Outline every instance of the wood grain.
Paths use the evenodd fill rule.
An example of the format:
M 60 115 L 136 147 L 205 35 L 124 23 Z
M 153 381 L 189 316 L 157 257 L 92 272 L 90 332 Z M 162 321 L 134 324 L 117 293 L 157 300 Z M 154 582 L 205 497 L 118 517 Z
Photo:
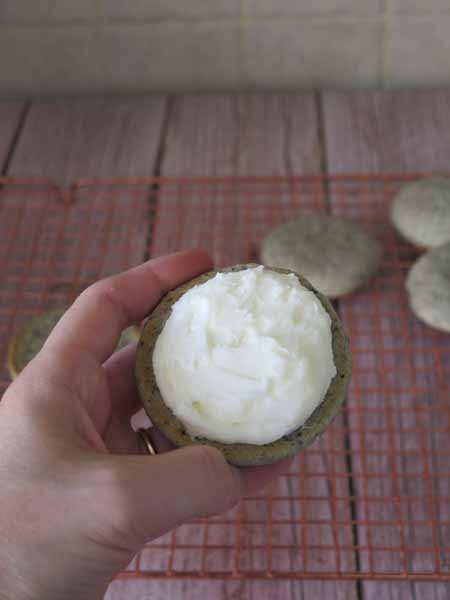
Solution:
M 264 175 L 278 176 L 320 172 L 321 167 L 315 98 L 312 94 L 291 95 L 197 96 L 183 96 L 175 99 L 171 111 L 161 170 L 164 176 L 192 177 L 213 176 Z M 162 187 L 158 209 L 158 226 L 154 232 L 152 249 L 153 255 L 161 255 L 177 247 L 183 248 L 192 245 L 200 245 L 210 249 L 217 265 L 229 265 L 241 260 L 251 261 L 258 257 L 258 247 L 264 232 L 258 230 L 253 237 L 246 227 L 256 197 L 245 193 L 238 195 L 233 187 L 215 186 L 207 190 L 195 187 L 185 188 L 180 187 L 176 191 L 170 190 L 170 196 Z M 266 195 L 265 206 L 260 203 L 261 219 L 267 221 L 271 206 L 275 203 L 282 219 L 288 218 L 292 209 L 291 190 L 286 185 L 284 191 L 278 189 L 277 201 Z M 236 242 L 245 238 L 250 240 L 243 252 Z M 287 208 L 286 214 L 282 213 L 282 206 Z M 175 224 L 174 214 L 179 214 Z
M 237 112 L 236 101 L 232 96 L 218 96 L 190 95 L 173 98 L 167 135 L 164 148 L 164 159 L 161 166 L 161 174 L 165 176 L 228 176 L 233 174 L 238 140 Z
M 206 96 L 202 95 L 180 96 L 173 100 L 161 174 L 169 176 L 188 176 L 276 175 L 316 173 L 320 171 L 320 151 L 316 125 L 317 121 L 315 101 L 313 94 L 269 95 L 249 95 L 242 96 Z
M 430 548 L 439 544 L 449 546 L 450 541 L 448 528 L 429 524 L 438 518 L 449 520 L 448 504 L 439 502 L 439 494 L 449 495 L 448 477 L 435 477 L 434 472 L 448 473 L 450 444 L 446 431 L 447 417 L 438 407 L 446 403 L 445 393 L 450 383 L 443 373 L 440 382 L 437 376 L 441 357 L 437 348 L 444 344 L 443 337 L 419 323 L 407 309 L 395 312 L 395 307 L 408 306 L 403 286 L 393 285 L 392 276 L 403 278 L 417 253 L 410 247 L 400 242 L 388 222 L 388 207 L 378 203 L 369 189 L 359 205 L 355 202 L 342 206 L 342 190 L 331 195 L 333 211 L 360 219 L 383 240 L 386 250 L 385 268 L 372 293 L 363 293 L 340 303 L 344 324 L 350 329 L 354 342 L 370 352 L 356 356 L 361 371 L 353 380 L 353 392 L 349 399 L 352 448 L 360 452 L 353 460 L 357 498 L 357 516 L 360 521 L 372 520 L 379 523 L 368 527 L 362 522 L 358 527 L 359 543 L 364 546 L 370 545 L 376 550 L 360 554 L 362 570 L 388 571 L 406 568 L 410 571 L 435 570 L 438 557 L 446 569 L 449 557 L 444 551 L 436 555 L 431 550 L 419 552 L 404 551 L 409 547 Z M 450 139 L 447 133 L 450 98 L 450 91 L 326 94 L 323 100 L 327 162 L 331 173 L 374 172 L 382 173 L 395 172 L 404 173 L 449 170 Z M 421 598 L 426 588 L 430 598 L 450 598 L 450 585 L 445 583 L 427 587 L 418 583 L 379 583 L 363 582 L 364 598 Z M 389 553 L 375 548 L 396 545 L 399 550 Z M 398 498 L 396 502 L 382 502 L 390 497 Z M 367 496 L 380 499 L 371 502 L 364 500 Z M 431 389 L 437 390 L 433 396 L 427 393 Z M 441 456 L 434 455 L 438 448 Z
M 68 184 L 81 177 L 138 176 L 152 174 L 156 156 L 159 146 L 167 99 L 162 96 L 140 98 L 67 100 L 33 103 L 15 151 L 8 173 L 16 176 L 20 175 L 48 177 L 60 184 Z
M 448 600 L 449 596 L 447 583 L 403 582 L 386 582 L 375 585 L 373 584 L 364 584 L 364 600 L 379 600 L 380 597 L 392 600 Z
M 249 95 L 237 97 L 238 122 L 239 126 L 239 141 L 236 160 L 235 174 L 246 176 L 252 175 L 279 176 L 298 174 L 315 174 L 321 172 L 321 157 L 317 126 L 317 114 L 315 100 L 313 94 L 270 94 L 268 95 Z
M 450 90 L 416 90 L 414 91 L 339 93 L 328 93 L 323 96 L 324 126 L 328 156 L 329 173 L 403 173 L 435 171 L 449 171 L 450 139 L 448 132 L 448 121 L 450 110 Z
M 311 93 L 294 95 L 186 96 L 175 99 L 168 126 L 168 132 L 161 168 L 162 175 L 192 176 L 277 175 L 321 173 L 321 159 L 315 98 Z M 350 526 L 336 533 L 330 525 L 334 519 L 350 521 L 350 502 L 333 503 L 333 494 L 348 498 L 348 486 L 345 476 L 333 482 L 326 477 L 330 470 L 346 475 L 342 421 L 338 419 L 332 432 L 315 445 L 313 452 L 296 459 L 291 477 L 280 480 L 270 492 L 280 500 L 272 501 L 270 495 L 250 499 L 242 505 L 243 524 L 240 530 L 240 545 L 269 545 L 271 551 L 253 549 L 241 550 L 240 569 L 270 569 L 291 571 L 297 569 L 323 570 L 337 568 L 334 553 L 317 550 L 302 553 L 301 544 L 330 545 L 337 533 L 341 545 L 351 548 L 352 534 Z M 249 212 L 252 211 L 252 222 L 271 222 L 260 197 L 250 191 L 237 194 L 231 190 L 226 194 L 217 187 L 208 191 L 208 198 L 198 198 L 199 188 L 175 196 L 165 195 L 162 188 L 158 204 L 158 224 L 153 233 L 153 253 L 159 254 L 193 242 L 208 247 L 219 264 L 248 260 L 257 257 L 259 232 L 245 230 Z M 291 600 L 315 595 L 349 599 L 356 598 L 356 584 L 349 582 L 285 582 L 272 585 L 265 581 L 250 581 L 230 597 L 237 598 L 270 598 L 277 593 Z M 274 189 L 270 202 L 276 205 L 281 219 L 288 217 L 281 207 L 292 206 L 292 191 L 288 186 L 283 189 Z M 322 526 L 288 526 L 281 521 L 301 518 L 324 521 Z M 341 570 L 354 569 L 354 556 L 352 550 L 341 553 Z M 215 543 L 229 543 L 230 528 L 214 528 Z M 196 583 L 185 582 L 182 598 L 191 598 Z M 318 502 L 292 499 L 293 495 L 324 499 Z M 224 236 L 224 216 L 220 214 L 218 206 L 227 211 L 227 235 Z M 254 239 L 254 248 L 249 248 L 239 240 Z M 173 236 L 175 214 L 181 215 L 177 220 L 178 232 Z M 278 548 L 284 544 L 292 545 L 292 551 Z M 213 556 L 207 567 L 213 569 L 215 564 Z M 176 537 L 182 541 L 183 531 L 179 530 Z M 260 524 L 270 520 L 270 529 Z M 192 535 L 187 531 L 186 544 Z M 217 240 L 225 238 L 223 247 Z M 314 476 L 318 470 L 324 477 Z M 322 209 L 326 208 L 322 197 Z
M 325 600 L 335 598 L 335 584 L 331 582 L 312 581 L 308 583 L 308 590 L 307 595 L 298 581 L 264 581 L 255 586 L 255 582 L 242 580 L 234 581 L 191 581 L 187 584 L 182 581 L 159 581 L 143 580 L 141 581 L 114 581 L 108 589 L 105 600 L 138 600 L 195 600 L 202 598 L 209 600 L 268 600 L 313 600 L 318 599 Z M 434 584 L 423 584 L 421 589 L 430 590 Z M 437 596 L 422 596 L 433 600 L 444 600 Z M 398 596 L 397 600 L 409 600 L 410 596 Z
M 25 102 L 2 102 L 0 105 L 0 174 L 3 174 L 8 156 L 12 150 L 12 145 L 20 124 L 21 118 L 25 109 Z
M 63 186 L 74 183 L 78 178 L 153 175 L 160 145 L 166 108 L 166 98 L 157 96 L 148 98 L 125 98 L 118 100 L 92 99 L 36 103 L 32 105 L 25 125 L 12 158 L 8 174 L 46 177 Z M 74 202 L 66 214 L 59 209 L 60 219 L 66 218 L 64 242 L 60 244 L 55 267 L 55 278 L 79 282 L 83 286 L 95 279 L 140 262 L 146 254 L 146 242 L 149 228 L 148 205 L 150 190 L 141 189 L 138 195 L 126 188 L 112 193 L 108 189 L 95 187 L 81 189 L 73 198 Z M 26 231 L 27 224 L 24 220 L 21 227 Z

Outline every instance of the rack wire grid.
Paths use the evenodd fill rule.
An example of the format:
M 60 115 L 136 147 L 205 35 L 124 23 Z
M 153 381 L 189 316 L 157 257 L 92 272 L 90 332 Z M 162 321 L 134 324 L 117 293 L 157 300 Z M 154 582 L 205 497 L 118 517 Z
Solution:
M 191 246 L 202 246 L 210 251 L 218 267 L 257 260 L 261 241 L 273 228 L 302 212 L 329 212 L 355 220 L 382 242 L 385 252 L 383 270 L 368 287 L 339 301 L 338 310 L 351 340 L 354 370 L 346 407 L 321 438 L 297 456 L 290 471 L 263 495 L 249 498 L 227 514 L 186 524 L 147 545 L 120 577 L 202 578 L 282 578 L 392 580 L 450 580 L 450 337 L 422 325 L 410 311 L 404 285 L 405 275 L 419 252 L 398 237 L 389 223 L 388 210 L 395 191 L 414 176 L 358 176 L 331 177 L 160 179 L 143 178 L 98 180 L 82 180 L 63 190 L 48 180 L 2 178 L 0 196 L 0 319 L 1 339 L 7 342 L 26 319 L 46 308 L 69 304 L 81 289 L 96 279 L 138 263 L 148 256 L 157 256 Z M 2 389 L 10 382 L 5 365 L 0 373 Z M 6 365 L 6 348 L 3 344 L 1 364 Z

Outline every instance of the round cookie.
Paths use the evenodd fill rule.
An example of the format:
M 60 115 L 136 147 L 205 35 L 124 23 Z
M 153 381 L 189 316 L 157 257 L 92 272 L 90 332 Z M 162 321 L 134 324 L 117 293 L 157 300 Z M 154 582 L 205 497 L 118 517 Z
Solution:
M 397 193 L 391 208 L 391 219 L 394 226 L 403 238 L 421 248 L 434 248 L 450 240 L 450 180 L 442 178 L 432 178 L 430 179 L 423 179 L 405 186 Z
M 381 245 L 354 223 L 338 217 L 316 214 L 302 216 L 281 226 L 269 234 L 263 242 L 261 254 L 263 263 L 269 266 L 290 269 L 296 272 L 300 272 L 322 293 L 331 298 L 336 298 L 352 292 L 363 285 L 376 274 L 382 262 L 383 252 Z
M 414 264 L 408 275 L 406 285 L 412 310 L 418 318 L 432 327 L 450 333 L 450 242 L 425 254 Z
M 203 283 L 216 275 L 217 270 L 204 274 L 180 286 L 166 295 L 151 314 L 142 331 L 136 355 L 135 371 L 138 390 L 145 409 L 153 424 L 158 427 L 171 442 L 177 446 L 182 446 L 201 443 L 216 447 L 223 453 L 228 462 L 240 466 L 269 464 L 296 453 L 311 444 L 326 428 L 338 413 L 345 399 L 351 372 L 351 359 L 348 340 L 343 331 L 341 323 L 330 302 L 321 294 L 315 290 L 307 280 L 295 273 L 302 285 L 314 292 L 331 318 L 333 356 L 337 371 L 322 402 L 303 425 L 293 432 L 269 444 L 259 445 L 240 443 L 232 444 L 220 443 L 204 438 L 191 438 L 187 433 L 182 423 L 165 404 L 158 387 L 153 369 L 153 353 L 156 341 L 171 313 L 172 305 L 186 292 L 192 287 Z M 240 271 L 257 265 L 236 265 L 220 272 Z M 287 274 L 292 271 L 277 268 L 273 271 Z
M 11 378 L 14 379 L 36 355 L 40 351 L 51 332 L 59 320 L 67 309 L 65 308 L 55 308 L 44 312 L 30 319 L 16 335 L 11 340 L 8 351 L 8 366 Z M 136 342 L 139 337 L 139 329 L 135 326 L 131 326 L 123 331 L 117 349 L 121 348 L 132 342 Z

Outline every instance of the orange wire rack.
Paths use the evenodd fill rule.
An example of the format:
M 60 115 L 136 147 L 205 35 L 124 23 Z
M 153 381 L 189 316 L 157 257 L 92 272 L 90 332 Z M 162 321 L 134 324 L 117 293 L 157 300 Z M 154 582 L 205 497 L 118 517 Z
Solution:
M 378 277 L 366 288 L 338 302 L 338 309 L 351 341 L 354 371 L 346 408 L 318 441 L 296 457 L 289 473 L 260 496 L 249 498 L 227 514 L 189 523 L 147 545 L 120 577 L 137 578 L 246 578 L 404 580 L 450 580 L 450 337 L 422 325 L 410 311 L 404 286 L 405 275 L 419 252 L 397 237 L 387 218 L 391 199 L 400 186 L 417 176 L 337 176 L 333 177 L 158 179 L 151 178 L 82 180 L 65 189 L 45 180 L 0 178 L 0 327 L 2 340 L 7 342 L 26 319 L 48 307 L 66 305 L 88 284 L 101 277 L 138 263 L 148 256 L 156 256 L 194 245 L 209 249 L 218 267 L 240 262 L 257 261 L 262 238 L 277 225 L 303 212 L 330 212 L 356 220 L 382 242 L 385 249 L 384 267 Z M 10 382 L 5 365 L 0 372 L 2 390 Z M 1 363 L 6 365 L 6 342 Z

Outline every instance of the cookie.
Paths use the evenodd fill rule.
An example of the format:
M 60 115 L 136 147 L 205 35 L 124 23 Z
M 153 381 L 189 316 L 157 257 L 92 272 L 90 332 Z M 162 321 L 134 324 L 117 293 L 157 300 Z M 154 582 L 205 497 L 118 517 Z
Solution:
M 261 253 L 262 262 L 267 266 L 284 268 L 303 274 L 317 290 L 329 297 L 336 298 L 352 292 L 364 285 L 376 274 L 382 263 L 383 251 L 380 244 L 354 223 L 338 217 L 316 214 L 302 216 L 277 228 L 263 241 Z
M 450 180 L 442 178 L 421 179 L 422 180 L 406 185 L 397 193 L 391 208 L 391 219 L 394 226 L 404 239 L 421 248 L 433 248 L 450 241 Z
M 430 251 L 417 260 L 408 274 L 406 285 L 411 307 L 416 316 L 428 325 L 441 331 L 450 332 L 450 242 L 442 246 Z
M 157 384 L 153 366 L 153 353 L 157 339 L 171 313 L 173 304 L 192 287 L 204 283 L 216 275 L 217 270 L 202 275 L 180 286 L 166 295 L 151 314 L 142 331 L 136 355 L 135 372 L 138 390 L 145 409 L 153 424 L 158 427 L 171 442 L 179 447 L 199 443 L 207 444 L 218 448 L 231 464 L 242 466 L 269 464 L 294 454 L 311 444 L 326 428 L 338 413 L 345 399 L 351 372 L 351 360 L 348 340 L 343 331 L 341 323 L 330 302 L 312 287 L 310 283 L 300 275 L 295 274 L 303 286 L 314 292 L 331 318 L 332 343 L 333 357 L 337 372 L 329 387 L 325 398 L 303 425 L 293 432 L 269 444 L 259 445 L 240 443 L 229 444 L 216 442 L 208 439 L 190 438 L 182 423 L 165 404 Z M 220 272 L 240 271 L 257 265 L 238 265 Z M 291 273 L 284 269 L 272 269 L 280 273 Z
M 51 332 L 66 310 L 66 308 L 56 308 L 44 312 L 30 319 L 24 326 L 12 339 L 9 346 L 8 355 L 8 366 L 11 378 L 15 378 L 36 355 L 40 351 Z M 122 333 L 117 349 L 121 348 L 132 342 L 136 342 L 139 337 L 139 329 L 135 326 L 131 326 Z

